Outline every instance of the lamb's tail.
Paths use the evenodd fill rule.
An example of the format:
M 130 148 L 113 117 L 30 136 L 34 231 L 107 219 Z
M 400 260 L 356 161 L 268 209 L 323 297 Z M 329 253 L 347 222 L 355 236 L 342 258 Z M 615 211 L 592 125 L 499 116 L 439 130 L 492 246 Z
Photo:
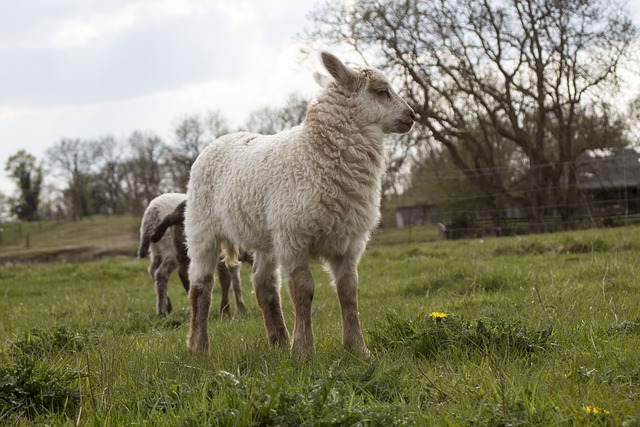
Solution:
M 149 236 L 145 235 L 141 235 L 140 243 L 137 255 L 137 257 L 141 259 L 146 257 L 148 256 L 150 243 Z
M 144 258 L 148 256 L 150 244 L 151 244 L 151 237 L 155 229 L 155 225 L 159 223 L 159 213 L 156 208 L 152 208 L 145 211 L 142 221 L 142 225 L 140 231 L 140 241 L 137 256 L 138 254 L 138 258 Z
M 227 267 L 236 267 L 240 265 L 241 261 L 239 260 L 240 256 L 240 251 L 239 246 L 232 244 L 226 240 L 222 242 L 222 259 Z
M 178 205 L 171 214 L 167 215 L 160 223 L 155 229 L 150 239 L 152 243 L 157 243 L 164 235 L 167 229 L 172 226 L 181 225 L 184 223 L 184 217 L 186 205 L 186 200 Z

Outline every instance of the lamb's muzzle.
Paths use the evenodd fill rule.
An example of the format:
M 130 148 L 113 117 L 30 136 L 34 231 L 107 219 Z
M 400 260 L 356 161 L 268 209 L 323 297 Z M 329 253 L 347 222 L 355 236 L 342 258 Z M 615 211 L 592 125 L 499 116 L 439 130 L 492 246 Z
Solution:
M 416 115 L 414 111 L 411 107 L 408 107 L 403 118 L 396 120 L 396 128 L 395 133 L 400 133 L 400 134 L 408 132 L 412 128 L 414 123 L 416 120 Z

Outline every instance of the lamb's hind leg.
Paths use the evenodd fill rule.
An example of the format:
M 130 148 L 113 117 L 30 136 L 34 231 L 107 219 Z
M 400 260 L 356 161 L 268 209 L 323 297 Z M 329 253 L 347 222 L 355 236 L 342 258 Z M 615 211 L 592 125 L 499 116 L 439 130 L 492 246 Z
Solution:
M 341 257 L 330 260 L 330 263 L 336 286 L 341 308 L 343 328 L 343 345 L 347 350 L 361 354 L 368 358 L 370 353 L 366 346 L 359 321 L 357 294 L 358 279 L 357 264 L 356 260 Z
M 315 353 L 314 341 L 311 320 L 311 310 L 314 293 L 315 284 L 308 265 L 304 265 L 296 268 L 288 274 L 289 282 L 289 290 L 294 305 L 295 313 L 295 324 L 293 336 L 292 351 L 295 358 L 302 359 L 312 358 Z
M 289 334 L 285 324 L 282 312 L 280 297 L 280 284 L 278 279 L 276 263 L 273 259 L 261 253 L 256 253 L 253 268 L 252 280 L 256 298 L 262 312 L 265 328 L 271 344 L 289 347 Z
M 246 317 L 246 308 L 242 296 L 240 272 L 241 265 L 236 265 L 238 266 L 229 267 L 228 270 L 230 278 L 231 286 L 234 292 L 236 303 L 236 310 L 240 313 L 242 317 Z
M 231 284 L 231 280 L 229 270 L 224 261 L 220 260 L 217 264 L 217 268 L 218 276 L 220 284 L 221 291 L 220 316 L 226 315 L 230 316 L 230 308 L 229 291 Z
M 219 252 L 218 246 L 212 249 L 196 251 L 194 247 L 189 270 L 189 275 L 190 283 L 189 296 L 191 312 L 190 323 L 190 328 L 187 341 L 187 345 L 189 350 L 195 353 L 204 353 L 208 354 L 210 349 L 208 333 L 208 316 L 211 303 L 211 293 L 214 283 L 214 273 L 215 261 Z
M 176 265 L 173 261 L 162 260 L 159 266 L 154 270 L 153 275 L 154 285 L 157 298 L 156 307 L 156 313 L 160 316 L 167 316 L 172 310 L 172 306 L 171 301 L 168 295 L 168 284 L 171 273 L 175 270 Z

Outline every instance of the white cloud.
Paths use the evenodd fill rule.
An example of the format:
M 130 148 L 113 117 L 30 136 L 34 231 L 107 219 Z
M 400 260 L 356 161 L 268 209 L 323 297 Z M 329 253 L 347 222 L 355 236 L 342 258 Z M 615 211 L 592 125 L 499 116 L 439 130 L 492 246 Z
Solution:
M 63 138 L 93 139 L 110 134 L 118 138 L 126 138 L 135 130 L 154 132 L 170 143 L 174 124 L 184 115 L 216 110 L 229 120 L 233 128 L 238 128 L 255 108 L 281 104 L 292 90 L 309 97 L 315 95 L 316 87 L 311 73 L 318 68 L 317 58 L 298 64 L 298 48 L 292 44 L 293 37 L 304 28 L 306 14 L 310 6 L 307 2 L 280 0 L 269 2 L 242 0 L 237 1 L 185 0 L 96 1 L 92 0 L 22 0 L 0 5 L 0 103 L 0 167 L 17 150 L 23 148 L 43 161 L 45 150 Z M 16 186 L 0 173 L 0 192 L 12 193 Z
M 216 8 L 213 2 L 202 0 L 139 0 L 137 1 L 113 1 L 107 2 L 91 1 L 71 2 L 72 7 L 67 3 L 66 13 L 53 14 L 48 18 L 44 18 L 44 26 L 21 28 L 13 34 L 4 34 L 4 40 L 0 40 L 0 49 L 28 48 L 37 49 L 72 49 L 101 46 L 108 43 L 114 38 L 135 27 L 143 27 L 151 23 L 157 24 L 199 14 L 205 14 Z M 29 15 L 34 21 L 43 18 L 37 15 L 38 11 L 34 5 L 30 11 L 34 16 Z
M 130 6 L 115 14 L 98 14 L 91 16 L 82 16 L 63 21 L 55 32 L 50 42 L 52 47 L 59 49 L 80 48 L 88 45 L 102 42 L 103 43 L 109 38 L 114 36 L 123 31 L 134 26 L 136 22 L 136 6 Z

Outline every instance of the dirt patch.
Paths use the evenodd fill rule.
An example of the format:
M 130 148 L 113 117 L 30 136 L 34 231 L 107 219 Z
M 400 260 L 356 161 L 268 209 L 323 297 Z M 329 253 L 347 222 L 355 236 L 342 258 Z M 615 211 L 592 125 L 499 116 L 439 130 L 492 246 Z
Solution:
M 76 262 L 89 261 L 112 256 L 125 256 L 136 257 L 135 250 L 127 247 L 123 247 L 106 249 L 99 249 L 91 247 L 75 247 L 71 248 L 65 248 L 34 252 L 6 255 L 0 256 L 0 265 L 27 263 L 43 263 L 66 262 Z

